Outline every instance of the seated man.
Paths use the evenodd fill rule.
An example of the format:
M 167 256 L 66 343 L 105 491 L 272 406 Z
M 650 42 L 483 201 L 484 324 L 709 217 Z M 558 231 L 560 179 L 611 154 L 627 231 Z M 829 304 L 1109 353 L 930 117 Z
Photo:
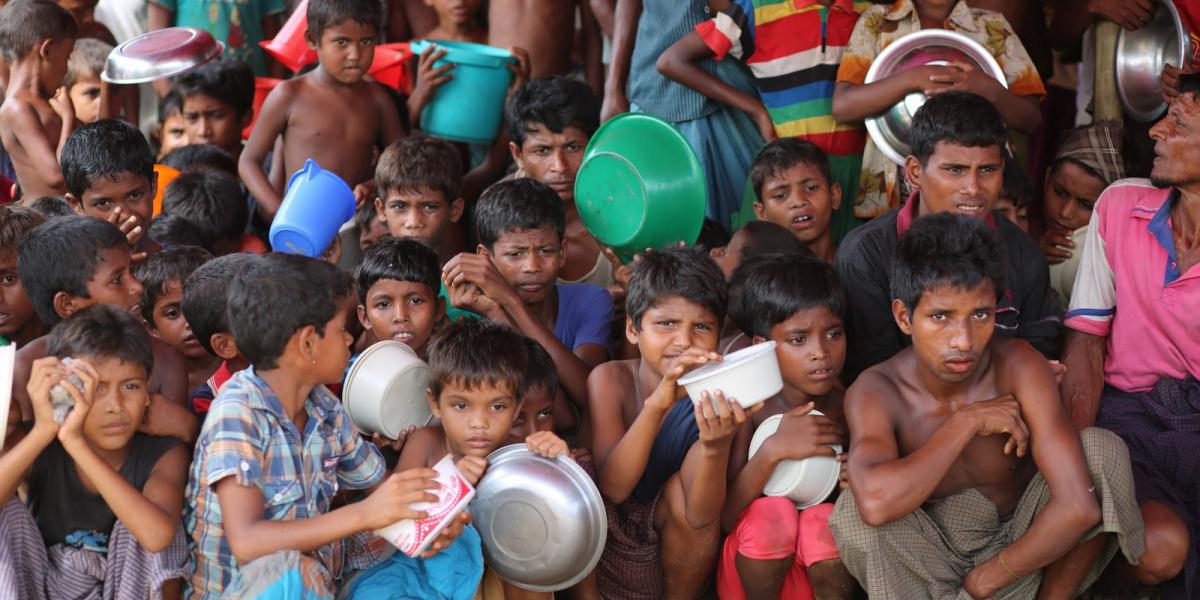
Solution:
M 1068 314 L 1064 358 L 1068 371 L 1062 383 L 1063 399 L 1077 428 L 1097 424 L 1116 433 L 1129 445 L 1138 500 L 1146 528 L 1146 552 L 1134 571 L 1140 583 L 1162 586 L 1163 598 L 1196 598 L 1200 591 L 1200 465 L 1194 458 L 1200 437 L 1195 418 L 1200 409 L 1200 272 L 1200 163 L 1196 159 L 1200 143 L 1193 130 L 1200 126 L 1200 75 L 1180 76 L 1180 95 L 1173 100 L 1167 115 L 1150 130 L 1156 153 L 1150 180 L 1118 181 L 1101 194 L 1093 209 Z
M 1126 446 L 1113 433 L 1093 428 L 1076 434 L 1060 402 L 1051 368 L 1025 341 L 992 337 L 1004 274 L 1001 239 L 978 219 L 943 214 L 919 218 L 900 241 L 891 279 L 892 316 L 914 345 L 862 374 L 845 396 L 844 411 L 850 433 L 847 467 L 849 486 L 837 502 L 829 522 L 844 564 L 872 597 L 903 598 L 980 598 L 1070 598 L 1091 585 L 1119 548 L 1135 564 L 1144 549 L 1142 520 L 1136 508 Z
M 1055 340 L 1061 328 L 1061 311 L 1051 296 L 1047 264 L 1036 244 L 1015 223 L 992 214 L 1003 184 L 1004 154 L 1007 131 L 999 112 L 982 97 L 962 92 L 944 92 L 930 99 L 913 118 L 911 151 L 903 167 L 906 180 L 915 191 L 902 207 L 889 211 L 851 232 L 839 246 L 834 265 L 846 287 L 848 302 L 846 321 L 848 352 L 843 379 L 850 383 L 864 370 L 889 358 L 911 343 L 890 317 L 889 266 L 899 236 L 904 235 L 916 216 L 944 212 L 977 218 L 996 231 L 1004 245 L 1004 286 L 996 311 L 996 334 L 1024 339 L 1049 358 L 1057 357 Z

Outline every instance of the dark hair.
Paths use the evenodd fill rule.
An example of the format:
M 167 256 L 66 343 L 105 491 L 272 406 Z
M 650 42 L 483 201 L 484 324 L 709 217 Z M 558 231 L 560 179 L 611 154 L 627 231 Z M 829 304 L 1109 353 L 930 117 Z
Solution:
M 0 205 L 0 255 L 7 256 L 13 256 L 17 254 L 19 245 L 33 229 L 45 222 L 46 217 L 32 208 L 13 204 Z
M 184 282 L 181 306 L 186 320 L 197 340 L 206 351 L 215 355 L 210 341 L 213 334 L 230 332 L 229 320 L 227 314 L 227 302 L 230 285 L 236 275 L 250 268 L 259 259 L 257 255 L 241 253 L 236 253 L 214 258 L 193 271 Z
M 441 270 L 437 253 L 424 243 L 412 239 L 388 237 L 379 241 L 365 252 L 355 274 L 358 292 L 359 303 L 365 305 L 368 292 L 377 281 L 384 279 L 423 284 L 436 296 L 439 292 Z
M 694 245 L 707 250 L 725 246 L 730 242 L 731 236 L 724 225 L 711 218 L 706 217 L 703 221 L 701 228 Z
M 238 240 L 244 232 L 250 215 L 245 195 L 237 179 L 219 171 L 194 171 L 182 173 L 167 186 L 161 207 L 163 214 L 178 216 L 190 222 L 214 243 L 220 240 Z
M 274 369 L 292 336 L 303 327 L 314 326 L 319 335 L 325 335 L 325 325 L 337 315 L 342 301 L 354 294 L 352 277 L 329 262 L 297 255 L 272 253 L 261 256 L 247 269 L 236 276 L 229 288 L 227 312 L 232 333 L 241 355 L 259 370 Z
M 910 312 L 914 310 L 924 292 L 939 285 L 948 285 L 955 288 L 970 289 L 988 281 L 993 286 L 997 300 L 1004 294 L 1005 265 L 1001 243 L 994 231 L 981 220 L 947 213 L 920 216 L 900 239 L 891 266 L 891 297 L 902 301 Z
M 729 288 L 730 317 L 742 332 L 751 336 L 770 337 L 770 330 L 799 311 L 824 307 L 840 318 L 844 318 L 846 301 L 843 287 L 833 266 L 814 256 L 791 253 L 761 255 L 742 262 L 732 276 Z
M 795 254 L 803 256 L 812 256 L 812 251 L 788 229 L 773 222 L 756 220 L 747 222 L 739 231 L 744 232 L 744 239 L 739 264 L 743 263 L 752 258 L 768 254 Z
M 493 386 L 510 385 L 516 400 L 522 399 L 527 388 L 525 380 L 530 358 L 524 350 L 524 336 L 506 325 L 483 319 L 466 318 L 447 327 L 433 338 L 429 348 L 429 389 L 435 399 L 439 398 L 445 386 L 454 383 L 472 390 L 484 385 Z
M 63 145 L 60 160 L 63 177 L 70 193 L 82 201 L 83 195 L 95 181 L 103 177 L 113 179 L 127 172 L 150 181 L 154 176 L 154 155 L 148 143 L 137 128 L 123 120 L 113 119 L 102 119 L 82 126 L 71 133 Z
M 52 327 L 61 320 L 53 305 L 53 297 L 60 291 L 77 297 L 90 298 L 86 285 L 95 274 L 103 250 L 114 248 L 127 248 L 127 241 L 117 226 L 96 218 L 76 215 L 49 220 L 30 231 L 18 248 L 18 272 L 25 290 L 39 318 L 45 326 Z
M 496 183 L 486 191 L 476 204 L 474 218 L 478 241 L 490 251 L 502 235 L 509 232 L 538 229 L 547 226 L 552 227 L 561 242 L 565 231 L 565 213 L 560 196 L 549 186 L 530 178 L 520 178 Z
M 72 216 L 77 214 L 68 202 L 64 198 L 57 196 L 44 196 L 35 201 L 29 206 L 44 216 L 47 220 L 54 218 L 66 216 Z
M 239 59 L 231 57 L 223 57 L 203 64 L 179 76 L 173 83 L 172 91 L 180 96 L 180 111 L 187 97 L 202 94 L 226 104 L 233 109 L 238 119 L 243 118 L 253 107 L 255 88 L 254 73 L 247 63 Z
M 169 116 L 182 113 L 182 104 L 183 100 L 179 93 L 174 90 L 172 90 L 160 100 L 158 108 L 158 121 L 161 125 Z
M 41 40 L 50 39 L 56 42 L 70 38 L 75 38 L 77 34 L 77 25 L 72 15 L 57 4 L 48 0 L 12 0 L 0 10 L 0 58 L 11 64 L 29 54 Z
M 1028 206 L 1032 202 L 1033 189 L 1022 164 L 1010 156 L 1005 152 L 1005 158 L 1002 188 L 998 197 L 1012 200 L 1014 205 L 1018 207 Z
M 214 240 L 193 222 L 179 215 L 160 214 L 152 219 L 147 230 L 149 237 L 159 243 L 164 247 L 189 246 L 200 247 L 210 252 L 214 252 Z
M 530 80 L 518 88 L 505 105 L 505 123 L 510 139 L 520 148 L 533 126 L 540 126 L 554 133 L 560 133 L 571 127 L 577 128 L 590 137 L 599 126 L 600 101 L 585 83 L 562 76 L 552 76 Z
M 194 271 L 212 258 L 211 254 L 202 248 L 191 246 L 174 246 L 152 254 L 134 267 L 133 274 L 144 285 L 141 304 L 142 318 L 153 327 L 154 307 L 158 299 L 167 292 L 166 285 L 172 281 L 177 282 L 182 290 L 183 284 Z
M 948 142 L 962 146 L 975 148 L 996 146 L 1003 152 L 1006 144 L 1007 128 L 997 109 L 982 97 L 971 93 L 954 91 L 938 94 L 928 99 L 913 117 L 911 128 L 911 153 L 924 167 L 939 142 Z
M 1177 89 L 1180 94 L 1187 94 L 1200 95 L 1200 73 L 1180 73 L 1178 80 Z
M 540 343 L 527 336 L 524 341 L 528 360 L 528 366 L 524 379 L 524 387 L 526 392 L 541 387 L 548 391 L 552 399 L 556 394 L 560 384 L 557 368 L 551 356 Z
M 133 316 L 117 307 L 103 304 L 98 304 L 81 309 L 62 321 L 48 336 L 47 355 L 61 358 L 72 357 L 76 358 L 95 357 L 115 358 L 121 361 L 144 367 L 148 377 L 153 369 L 153 354 L 151 338 L 145 329 Z
M 107 57 L 115 47 L 100 40 L 92 38 L 80 38 L 76 42 L 68 61 L 68 69 L 67 74 L 63 81 L 63 85 L 69 91 L 81 76 L 89 73 L 98 78 L 103 71 Z
M 354 218 L 354 222 L 359 231 L 360 236 L 370 230 L 372 222 L 377 216 L 377 212 L 374 204 L 367 202 L 361 207 L 357 209 Z
M 640 331 L 642 315 L 648 310 L 672 297 L 680 297 L 711 312 L 719 322 L 725 318 L 727 306 L 726 283 L 719 267 L 707 253 L 695 248 L 670 248 L 645 252 L 632 266 L 626 301 L 626 311 L 635 328 Z
M 459 197 L 463 173 L 462 159 L 453 145 L 444 140 L 421 134 L 403 137 L 388 147 L 379 158 L 375 173 L 377 188 L 381 197 L 385 199 L 388 193 L 395 191 L 402 193 L 418 193 L 421 187 L 440 192 L 449 204 Z
M 315 45 L 319 43 L 321 37 L 326 29 L 337 25 L 347 20 L 351 20 L 361 24 L 375 28 L 378 33 L 382 27 L 382 18 L 380 2 L 374 0 L 310 0 L 307 9 L 307 39 Z
M 763 188 L 768 178 L 775 177 L 795 165 L 804 164 L 815 168 L 825 178 L 827 183 L 832 183 L 831 169 L 827 155 L 811 141 L 798 138 L 781 138 L 766 145 L 755 157 L 750 169 L 750 177 L 758 203 L 763 201 Z
M 182 174 L 197 171 L 204 171 L 209 170 L 221 172 L 236 177 L 237 173 L 236 161 L 226 150 L 213 144 L 191 144 L 174 149 L 163 157 L 159 163 L 175 169 Z

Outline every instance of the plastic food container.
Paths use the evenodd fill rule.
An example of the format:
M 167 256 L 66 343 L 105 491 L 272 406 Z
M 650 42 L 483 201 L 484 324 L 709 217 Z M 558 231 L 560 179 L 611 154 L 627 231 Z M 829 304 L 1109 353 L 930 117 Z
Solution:
M 437 499 L 434 503 L 420 502 L 410 505 L 415 510 L 428 512 L 428 516 L 420 521 L 406 519 L 384 528 L 374 531 L 375 534 L 387 540 L 408 556 L 415 557 L 426 551 L 443 529 L 460 513 L 465 509 L 475 495 L 475 491 L 457 469 L 450 455 L 447 455 L 433 467 L 438 473 L 436 480 L 440 486 L 436 493 Z
M 762 490 L 765 495 L 787 497 L 795 503 L 798 509 L 808 508 L 824 501 L 837 488 L 840 472 L 840 465 L 835 458 L 821 456 L 798 460 L 785 460 L 780 462 Z M 765 420 L 755 431 L 749 449 L 749 457 L 752 458 L 765 441 L 778 430 L 783 415 L 775 415 Z M 839 453 L 843 450 L 839 444 L 832 447 Z M 815 410 L 808 413 L 814 415 L 823 414 Z
M 432 419 L 432 412 L 426 400 L 428 366 L 405 344 L 392 340 L 375 343 L 361 354 L 349 371 L 343 387 L 343 403 L 352 420 L 361 431 L 370 434 L 378 433 L 390 439 L 397 439 L 400 433 L 410 426 L 424 426 Z
M 323 170 L 313 159 L 308 159 L 303 168 L 292 175 L 288 182 L 286 194 L 269 230 L 269 239 L 272 247 L 275 251 L 312 257 L 319 257 L 333 240 L 341 225 L 354 217 L 355 201 L 353 192 L 349 185 L 333 172 Z
M 431 45 L 448 51 L 435 65 L 435 69 L 449 63 L 456 65 L 452 72 L 454 77 L 437 88 L 430 103 L 421 111 L 421 129 L 432 135 L 451 140 L 470 143 L 490 143 L 498 134 L 508 90 L 513 74 L 506 66 L 517 62 L 508 50 L 475 43 L 435 40 L 410 43 L 411 53 L 419 56 Z
M 710 392 L 710 396 L 720 389 L 730 401 L 735 400 L 745 409 L 765 401 L 782 391 L 783 383 L 775 351 L 777 344 L 773 340 L 727 354 L 722 361 L 705 365 L 680 378 L 678 383 L 684 386 L 693 402 L 699 402 L 704 391 Z

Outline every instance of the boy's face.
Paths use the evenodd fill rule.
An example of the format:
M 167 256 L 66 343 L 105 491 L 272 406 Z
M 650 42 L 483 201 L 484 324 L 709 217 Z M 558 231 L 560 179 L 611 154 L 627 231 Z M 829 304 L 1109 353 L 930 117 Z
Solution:
M 441 191 L 422 186 L 414 191 L 388 190 L 384 196 L 376 199 L 376 209 L 378 217 L 384 224 L 389 234 L 397 238 L 417 239 L 435 248 L 439 247 L 450 225 L 458 221 L 462 214 L 463 206 L 462 198 L 449 202 Z
M 0 335 L 9 336 L 18 331 L 31 319 L 37 319 L 31 302 L 26 294 L 20 281 L 17 269 L 17 258 L 15 252 L 8 252 L 0 257 Z
M 718 265 L 721 270 L 726 281 L 730 280 L 737 267 L 740 263 L 747 235 L 745 228 L 740 228 L 733 235 L 726 246 L 722 247 L 714 248 L 710 251 L 710 255 Z
M 481 245 L 477 252 L 490 254 L 493 263 L 517 293 L 525 304 L 535 304 L 544 301 L 555 286 L 559 272 L 565 261 L 563 242 L 553 226 L 546 225 L 537 229 L 520 230 L 503 232 L 489 251 Z
M 458 382 L 448 382 L 443 388 L 439 398 L 434 399 L 429 392 L 428 399 L 435 416 L 441 421 L 448 444 L 456 456 L 476 456 L 484 458 L 507 440 L 519 407 L 519 403 L 513 392 L 512 386 L 505 382 L 498 385 L 481 384 L 474 389 L 470 389 Z
M 528 436 L 541 431 L 553 431 L 554 419 L 554 402 L 556 390 L 552 391 L 544 385 L 534 387 L 527 391 L 513 423 L 510 438 L 516 441 L 522 441 Z
M 372 217 L 368 222 L 366 228 L 359 231 L 359 245 L 360 253 L 364 253 L 386 235 L 391 235 L 385 222 L 378 217 L 377 213 L 372 213 Z
M 148 374 L 143 366 L 107 356 L 88 356 L 83 358 L 93 366 L 99 376 L 93 404 L 83 425 L 83 434 L 92 446 L 104 450 L 118 450 L 124 448 L 136 433 L 150 399 L 148 384 Z
M 97 74 L 88 71 L 76 74 L 75 81 L 68 92 L 70 96 L 76 117 L 81 123 L 89 123 L 98 119 L 100 106 L 101 82 Z
M 186 128 L 188 144 L 212 144 L 220 147 L 237 157 L 241 149 L 241 131 L 247 123 L 245 118 L 240 118 L 232 105 L 202 93 L 196 93 L 183 98 L 181 114 Z
M 130 270 L 130 249 L 124 245 L 100 250 L 100 260 L 92 277 L 86 284 L 86 289 L 90 298 L 71 298 L 73 309 L 78 310 L 96 304 L 107 304 L 125 309 L 136 317 L 140 318 L 140 302 L 143 291 L 143 287 Z
M 153 175 L 149 178 L 130 172 L 123 172 L 113 176 L 99 176 L 91 182 L 80 198 L 68 194 L 67 199 L 72 203 L 79 214 L 106 220 L 115 209 L 120 209 L 121 222 L 133 215 L 138 219 L 138 224 L 145 231 L 151 221 L 152 205 L 157 183 L 157 176 Z
M 695 347 L 708 351 L 716 351 L 719 342 L 721 322 L 711 310 L 677 295 L 663 300 L 643 313 L 640 323 L 640 331 L 634 328 L 632 320 L 627 318 L 626 338 L 638 347 L 643 361 L 658 375 L 665 373 L 676 358 L 690 348 Z
M 424 0 L 425 5 L 433 8 L 437 15 L 440 23 L 462 25 L 470 22 L 475 17 L 479 4 L 479 0 Z
M 785 386 L 796 389 L 811 398 L 826 395 L 836 384 L 846 358 L 846 344 L 843 321 L 826 307 L 817 307 L 798 311 L 770 329 L 770 338 L 777 343 L 776 354 L 784 380 Z
M 936 143 L 935 150 L 923 167 L 914 156 L 909 156 L 905 164 L 905 175 L 910 185 L 919 190 L 920 214 L 949 213 L 981 219 L 989 218 L 1002 189 L 1004 164 L 1000 146 L 970 147 L 944 141 Z
M 321 69 L 340 83 L 351 84 L 362 80 L 373 61 L 377 32 L 375 27 L 349 19 L 326 28 L 322 33 L 319 42 L 314 48 L 317 52 Z
M 348 298 L 340 303 L 340 307 L 337 313 L 330 321 L 325 324 L 323 335 L 319 336 L 313 351 L 313 356 L 316 361 L 313 367 L 314 374 L 326 385 L 341 382 L 350 357 L 350 347 L 354 340 L 347 327 L 349 317 L 353 312 L 353 299 Z
M 44 40 L 39 47 L 39 54 L 43 60 L 39 80 L 39 85 L 42 96 L 48 98 L 54 95 L 67 73 L 69 57 L 74 47 L 75 41 L 72 37 L 58 41 Z
M 839 207 L 841 200 L 841 186 L 830 182 L 816 167 L 800 162 L 766 178 L 761 191 L 762 199 L 753 205 L 757 218 L 785 227 L 803 242 L 811 242 L 831 233 L 829 225 L 833 212 Z
M 574 185 L 576 176 L 582 162 L 584 150 L 590 137 L 577 127 L 566 127 L 561 133 L 555 133 L 540 124 L 530 124 L 530 131 L 520 146 L 510 141 L 510 150 L 515 161 L 527 176 L 552 188 L 569 207 L 574 200 Z
M 181 309 L 182 285 L 178 280 L 171 280 L 164 285 L 165 292 L 158 297 L 153 308 L 151 328 L 153 334 L 189 359 L 203 359 L 209 356 L 207 352 L 198 342 L 186 320 Z
M 172 151 L 178 148 L 188 145 L 189 141 L 187 125 L 182 113 L 172 113 L 166 117 L 161 124 L 159 158 L 160 160 Z
M 1023 230 L 1028 234 L 1028 214 L 1027 207 L 1018 207 L 1012 198 L 1005 197 L 999 197 L 994 209 L 994 213 L 1000 214 Z
M 1084 170 L 1070 161 L 1064 161 L 1050 171 L 1047 177 L 1044 198 L 1044 216 L 1047 227 L 1055 227 L 1071 231 L 1087 225 L 1090 220 L 1095 203 L 1105 188 L 1104 182 Z
M 996 296 L 991 282 L 984 282 L 971 289 L 940 285 L 924 290 L 913 311 L 909 312 L 900 300 L 893 300 L 892 308 L 894 317 L 903 332 L 910 336 L 919 363 L 936 378 L 947 383 L 957 383 L 966 380 L 974 370 L 994 331 Z
M 424 355 L 425 348 L 437 324 L 444 314 L 444 306 L 436 292 L 423 283 L 390 279 L 381 279 L 372 284 L 366 295 L 366 305 L 358 305 L 358 317 L 364 328 L 372 332 L 378 340 L 394 340 L 406 344 L 420 355 Z

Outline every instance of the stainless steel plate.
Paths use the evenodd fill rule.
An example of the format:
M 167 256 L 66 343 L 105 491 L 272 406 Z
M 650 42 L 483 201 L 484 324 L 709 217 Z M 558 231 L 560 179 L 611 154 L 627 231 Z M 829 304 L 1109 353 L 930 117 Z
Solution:
M 1171 0 L 1158 0 L 1153 18 L 1149 23 L 1135 31 L 1120 30 L 1117 39 L 1114 65 L 1118 95 L 1126 114 L 1139 122 L 1148 122 L 1157 119 L 1168 107 L 1163 98 L 1159 78 L 1164 66 L 1168 64 L 1178 67 L 1187 63 L 1192 58 L 1192 47 L 1190 33 Z
M 118 84 L 142 83 L 177 75 L 220 56 L 224 47 L 207 32 L 199 29 L 180 27 L 172 27 L 146 33 L 131 39 L 117 46 L 108 56 L 101 78 L 106 82 Z

